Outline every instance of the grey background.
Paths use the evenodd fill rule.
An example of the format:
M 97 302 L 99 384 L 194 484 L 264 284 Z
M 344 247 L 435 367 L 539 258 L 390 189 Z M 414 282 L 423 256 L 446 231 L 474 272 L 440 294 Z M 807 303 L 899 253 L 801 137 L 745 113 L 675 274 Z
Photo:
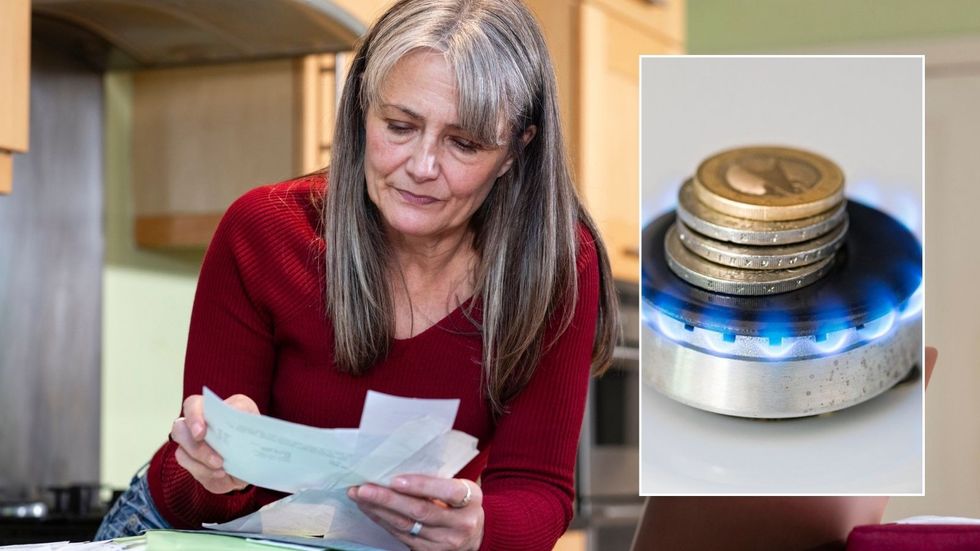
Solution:
M 14 156 L 14 187 L 12 195 L 0 198 L 0 467 L 0 492 L 9 498 L 28 497 L 38 487 L 99 482 L 99 450 L 101 306 L 103 243 L 102 217 L 103 191 L 103 90 L 101 73 L 73 59 L 71 54 L 35 39 L 31 51 L 30 152 Z
M 922 62 L 920 57 L 726 57 L 645 57 L 641 59 L 641 188 L 643 223 L 675 205 L 678 186 L 693 174 L 701 160 L 722 149 L 751 144 L 784 144 L 805 148 L 829 157 L 844 169 L 847 196 L 871 203 L 902 220 L 921 237 L 922 155 Z

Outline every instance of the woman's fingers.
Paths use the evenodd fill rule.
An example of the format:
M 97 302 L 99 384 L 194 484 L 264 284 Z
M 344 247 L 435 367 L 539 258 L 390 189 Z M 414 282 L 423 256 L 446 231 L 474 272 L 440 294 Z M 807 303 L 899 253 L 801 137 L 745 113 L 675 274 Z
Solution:
M 183 448 L 178 448 L 175 453 L 175 457 L 179 465 L 189 472 L 197 481 L 209 491 L 216 494 L 223 494 L 235 490 L 239 490 L 244 488 L 248 485 L 240 480 L 227 474 L 223 469 L 213 469 L 197 461 L 185 452 Z
M 364 504 L 358 504 L 362 511 L 373 521 L 385 529 L 410 548 L 418 550 L 439 549 L 460 549 L 464 547 L 465 536 L 457 530 L 422 523 L 419 532 L 413 536 L 411 532 L 415 522 L 382 508 Z
M 203 396 L 198 394 L 189 396 L 183 401 L 183 416 L 194 439 L 198 441 L 203 441 L 206 433 L 207 426 L 204 417 Z M 242 394 L 235 394 L 224 400 L 227 405 L 244 412 L 258 414 L 260 412 L 256 402 L 246 395 Z
M 351 489 L 347 494 L 358 503 L 372 506 L 379 511 L 384 510 L 396 516 L 389 515 L 389 519 L 401 519 L 392 521 L 394 526 L 399 529 L 409 530 L 416 520 L 430 526 L 446 526 L 452 524 L 446 508 L 435 503 L 429 499 L 402 494 L 387 488 L 370 484 L 366 484 Z
M 225 399 L 225 403 L 236 409 L 249 413 L 258 414 L 260 413 L 258 406 L 251 398 L 243 394 L 235 394 Z
M 178 448 L 174 454 L 179 465 L 185 469 L 206 489 L 211 493 L 222 494 L 245 488 L 247 485 L 243 482 L 229 475 L 221 469 L 212 469 L 198 462 L 185 453 L 182 448 Z
M 445 479 L 422 475 L 400 475 L 392 480 L 391 487 L 401 493 L 419 497 L 425 497 L 440 500 L 452 507 L 463 507 L 471 504 L 482 505 L 482 492 L 476 484 L 462 479 Z
M 183 406 L 184 416 L 175 420 L 171 430 L 171 437 L 178 446 L 175 455 L 176 461 L 210 492 L 219 494 L 247 487 L 245 482 L 231 476 L 223 470 L 223 458 L 204 441 L 207 429 L 203 414 L 203 397 L 199 395 L 192 395 L 185 400 Z M 258 413 L 258 409 L 254 401 L 244 395 L 239 394 L 228 398 L 226 402 L 237 409 L 252 413 Z
M 203 396 L 198 394 L 189 396 L 184 400 L 183 407 L 183 417 L 194 440 L 199 441 L 203 441 L 206 433 L 206 425 L 203 414 Z
M 457 549 L 477 549 L 482 539 L 484 516 L 482 505 L 482 492 L 477 484 L 460 479 L 442 479 L 421 475 L 395 477 L 390 487 L 368 484 L 348 489 L 348 495 L 365 514 L 413 549 L 426 550 Z M 412 532 L 414 527 L 419 528 L 413 536 Z
M 223 464 L 223 458 L 204 441 L 207 429 L 203 414 L 203 397 L 199 395 L 193 395 L 184 400 L 183 407 L 184 416 L 174 421 L 170 437 L 193 459 L 213 469 L 221 468 Z M 226 403 L 235 408 L 250 413 L 260 413 L 255 401 L 243 394 L 235 394 L 226 399 Z
M 183 468 L 191 473 L 194 478 L 200 481 L 214 480 L 228 475 L 221 469 L 214 469 L 198 461 L 192 457 L 182 448 L 178 448 L 175 453 L 175 457 L 177 461 Z
M 186 418 L 178 418 L 173 422 L 171 433 L 171 437 L 184 451 L 191 458 L 213 469 L 220 468 L 223 463 L 222 458 L 205 442 L 194 437 L 192 431 Z

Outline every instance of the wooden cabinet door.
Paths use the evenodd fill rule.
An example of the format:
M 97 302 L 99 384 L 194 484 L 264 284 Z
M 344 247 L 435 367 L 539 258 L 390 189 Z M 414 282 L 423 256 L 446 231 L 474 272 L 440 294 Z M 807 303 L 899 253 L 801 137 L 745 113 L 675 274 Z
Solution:
M 8 194 L 12 191 L 13 159 L 13 153 L 5 150 L 0 150 L 0 194 Z
M 629 281 L 637 281 L 639 272 L 639 185 L 638 180 L 639 56 L 643 54 L 681 53 L 681 43 L 671 37 L 683 31 L 669 32 L 657 25 L 679 25 L 680 17 L 636 17 L 633 12 L 656 14 L 668 8 L 627 1 L 593 0 L 582 4 L 580 12 L 580 54 L 579 77 L 580 125 L 578 131 L 579 187 L 585 203 L 598 225 L 609 251 L 614 277 Z
M 223 212 L 238 196 L 253 187 L 286 179 L 296 174 L 296 133 L 294 82 L 294 62 L 289 59 L 251 63 L 142 70 L 133 74 L 132 161 L 137 243 L 143 246 L 205 246 Z
M 323 168 L 329 159 L 336 104 L 337 72 L 344 70 L 338 54 L 325 54 L 296 59 L 234 64 L 143 70 L 133 74 L 133 176 L 136 244 L 148 248 L 206 247 L 224 211 L 236 198 L 255 186 L 273 183 Z
M 0 193 L 9 193 L 12 186 L 12 152 L 26 152 L 28 147 L 29 98 L 30 30 L 30 0 L 1 0 L 0 5 Z

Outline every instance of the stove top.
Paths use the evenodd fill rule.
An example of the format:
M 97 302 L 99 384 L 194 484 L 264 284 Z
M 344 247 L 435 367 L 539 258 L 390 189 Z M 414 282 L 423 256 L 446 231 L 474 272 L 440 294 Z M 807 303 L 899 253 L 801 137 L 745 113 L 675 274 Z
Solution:
M 907 376 L 921 362 L 921 247 L 913 235 L 893 218 L 871 207 L 850 200 L 847 207 L 850 226 L 845 243 L 827 274 L 816 282 L 793 291 L 765 296 L 737 296 L 707 291 L 687 283 L 670 270 L 662 251 L 664 238 L 676 215 L 670 212 L 651 222 L 643 231 L 643 261 L 643 297 L 644 319 L 650 329 L 644 339 L 644 381 L 673 399 L 701 409 L 736 416 L 760 418 L 782 418 L 815 415 L 849 407 L 879 395 Z
M 94 484 L 74 484 L 69 486 L 38 488 L 0 488 L 0 545 L 39 543 L 54 541 L 86 541 L 91 540 L 111 502 L 103 499 L 101 486 Z

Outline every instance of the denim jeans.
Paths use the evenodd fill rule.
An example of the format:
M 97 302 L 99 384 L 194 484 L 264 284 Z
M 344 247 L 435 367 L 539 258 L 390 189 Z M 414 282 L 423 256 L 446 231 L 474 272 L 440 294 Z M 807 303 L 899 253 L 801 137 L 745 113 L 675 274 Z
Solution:
M 168 529 L 172 527 L 163 519 L 153 502 L 150 495 L 144 465 L 133 478 L 130 486 L 118 499 L 103 519 L 94 539 L 96 541 L 139 535 L 143 532 L 150 529 Z

